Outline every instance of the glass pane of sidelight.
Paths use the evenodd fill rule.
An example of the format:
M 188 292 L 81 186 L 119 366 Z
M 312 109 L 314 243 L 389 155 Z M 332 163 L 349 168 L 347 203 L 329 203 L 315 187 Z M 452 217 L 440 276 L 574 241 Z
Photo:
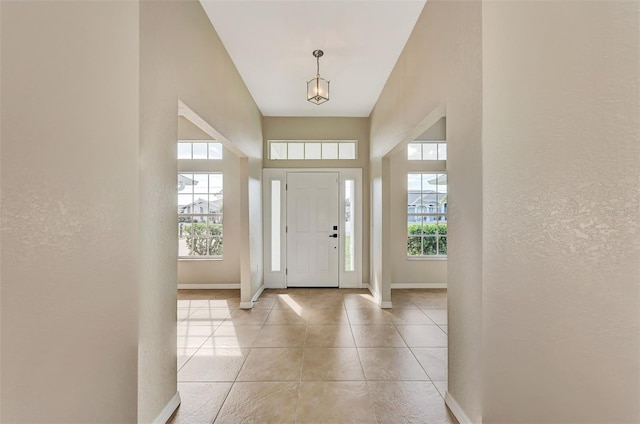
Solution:
M 281 181 L 277 180 L 273 180 L 271 183 L 271 271 L 277 272 L 281 270 L 281 221 Z
M 354 231 L 355 203 L 355 180 L 345 180 L 345 194 L 344 235 L 344 248 L 345 256 L 344 271 L 351 272 L 355 271 L 355 235 Z

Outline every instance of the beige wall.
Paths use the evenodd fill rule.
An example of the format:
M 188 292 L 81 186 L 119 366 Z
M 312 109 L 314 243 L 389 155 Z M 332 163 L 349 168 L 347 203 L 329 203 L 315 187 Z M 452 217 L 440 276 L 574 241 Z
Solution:
M 640 116 L 638 82 L 640 74 L 639 2 L 486 2 L 483 12 L 484 67 L 483 124 L 485 218 L 484 225 L 484 352 L 486 377 L 483 404 L 485 422 L 574 422 L 623 423 L 640 422 L 640 214 Z
M 446 131 L 449 150 L 447 164 L 449 182 L 448 217 L 449 234 L 448 277 L 449 307 L 449 391 L 471 419 L 479 421 L 481 414 L 480 377 L 481 370 L 482 264 L 482 204 L 481 117 L 482 35 L 481 31 L 482 3 L 473 1 L 447 1 L 429 0 L 426 5 L 373 111 L 371 118 L 371 162 L 384 164 L 379 158 L 385 155 L 399 143 L 415 139 L 426 127 L 415 133 L 416 129 L 430 116 L 437 122 L 439 108 L 446 107 Z M 382 188 L 382 178 L 373 178 L 372 207 L 374 224 L 371 238 L 375 265 L 380 266 L 376 259 L 385 256 L 384 244 L 380 245 L 384 228 L 377 227 L 385 218 L 375 216 L 384 207 L 385 192 Z M 390 265 L 390 259 L 372 274 L 372 281 L 379 281 L 383 302 L 385 297 L 385 288 L 392 276 L 385 277 Z
M 1 268 L 2 284 L 1 421 L 8 423 L 136 423 L 137 408 L 138 328 L 138 105 L 139 27 L 137 2 L 2 2 L 0 6 L 2 13 L 2 109 L 1 149 L 2 247 Z
M 482 266 L 482 210 L 481 115 L 482 38 L 481 29 L 482 7 L 480 2 L 429 0 L 426 5 L 371 115 L 371 156 L 373 160 L 387 153 L 399 143 L 415 139 L 426 127 L 415 133 L 416 129 L 428 119 L 438 120 L 439 108 L 446 107 L 446 129 L 448 148 L 447 170 L 449 181 L 448 279 L 449 301 L 449 391 L 471 419 L 477 422 L 481 417 L 480 375 L 481 368 Z M 378 189 L 374 182 L 374 195 L 381 203 L 371 202 L 374 215 L 382 206 L 382 197 L 375 194 Z M 384 269 L 371 279 L 385 280 Z M 373 227 L 372 240 L 383 235 Z M 384 252 L 373 252 L 384 259 Z M 373 217 L 375 222 L 384 220 L 384 216 L 380 218 Z
M 361 118 L 273 117 L 263 117 L 264 156 L 264 168 L 361 168 L 363 173 L 363 210 L 367 212 L 370 204 L 370 194 L 368 182 L 369 174 L 369 118 Z M 358 140 L 357 160 L 300 160 L 274 161 L 268 159 L 268 140 Z M 363 213 L 363 270 L 362 279 L 363 283 L 369 283 L 369 270 L 370 266 L 369 257 L 369 213 Z
M 140 422 L 147 422 L 153 419 L 174 394 L 176 389 L 175 328 L 177 262 L 175 181 L 177 170 L 176 152 L 178 100 L 182 101 L 247 156 L 261 158 L 262 152 L 261 115 L 199 3 L 191 1 L 175 2 L 144 2 L 140 4 L 141 91 L 141 152 L 141 194 L 142 266 L 141 295 L 143 299 L 140 328 L 147 336 L 140 342 Z M 261 243 L 257 243 L 258 255 L 252 250 L 251 262 L 258 270 L 252 269 L 253 291 L 261 282 Z M 260 213 L 260 198 L 249 203 L 253 213 Z M 260 220 L 252 226 L 252 234 L 261 234 Z

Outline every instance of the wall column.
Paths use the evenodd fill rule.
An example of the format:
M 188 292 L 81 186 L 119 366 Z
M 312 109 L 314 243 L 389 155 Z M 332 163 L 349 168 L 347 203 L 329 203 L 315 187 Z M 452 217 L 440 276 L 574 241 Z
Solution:
M 243 309 L 251 309 L 253 306 L 252 300 L 251 279 L 251 250 L 250 241 L 249 196 L 249 162 L 248 158 L 244 157 L 239 159 L 240 165 L 240 179 L 239 183 L 240 197 L 240 215 L 241 241 L 240 245 L 241 251 L 241 270 L 240 274 L 241 278 L 241 302 L 240 307 Z

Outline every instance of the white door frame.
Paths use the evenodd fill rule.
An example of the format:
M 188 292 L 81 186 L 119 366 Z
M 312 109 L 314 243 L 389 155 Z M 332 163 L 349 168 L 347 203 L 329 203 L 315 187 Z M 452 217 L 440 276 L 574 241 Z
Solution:
M 337 172 L 339 176 L 339 232 L 341 236 L 339 246 L 339 288 L 362 288 L 362 247 L 363 185 L 361 168 L 264 168 L 263 173 L 263 220 L 264 260 L 264 280 L 265 288 L 286 288 L 286 221 L 286 175 L 290 172 Z M 345 220 L 343 214 L 345 210 L 345 181 L 353 181 L 354 189 L 353 231 L 354 255 L 353 261 L 355 266 L 352 272 L 345 269 Z M 279 205 L 274 205 L 272 201 L 272 188 L 279 191 L 276 195 L 279 199 Z M 280 219 L 272 222 L 272 213 L 279 213 Z M 276 231 L 279 227 L 279 234 L 272 234 L 272 223 Z M 272 252 L 272 248 L 280 251 Z

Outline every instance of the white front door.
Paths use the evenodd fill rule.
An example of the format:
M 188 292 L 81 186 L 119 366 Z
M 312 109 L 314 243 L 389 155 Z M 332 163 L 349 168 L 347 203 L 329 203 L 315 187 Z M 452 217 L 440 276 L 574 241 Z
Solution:
M 286 281 L 288 287 L 338 287 L 339 241 L 338 200 L 339 174 L 335 172 L 310 173 L 304 172 L 287 172 L 287 215 L 286 243 L 287 259 Z

